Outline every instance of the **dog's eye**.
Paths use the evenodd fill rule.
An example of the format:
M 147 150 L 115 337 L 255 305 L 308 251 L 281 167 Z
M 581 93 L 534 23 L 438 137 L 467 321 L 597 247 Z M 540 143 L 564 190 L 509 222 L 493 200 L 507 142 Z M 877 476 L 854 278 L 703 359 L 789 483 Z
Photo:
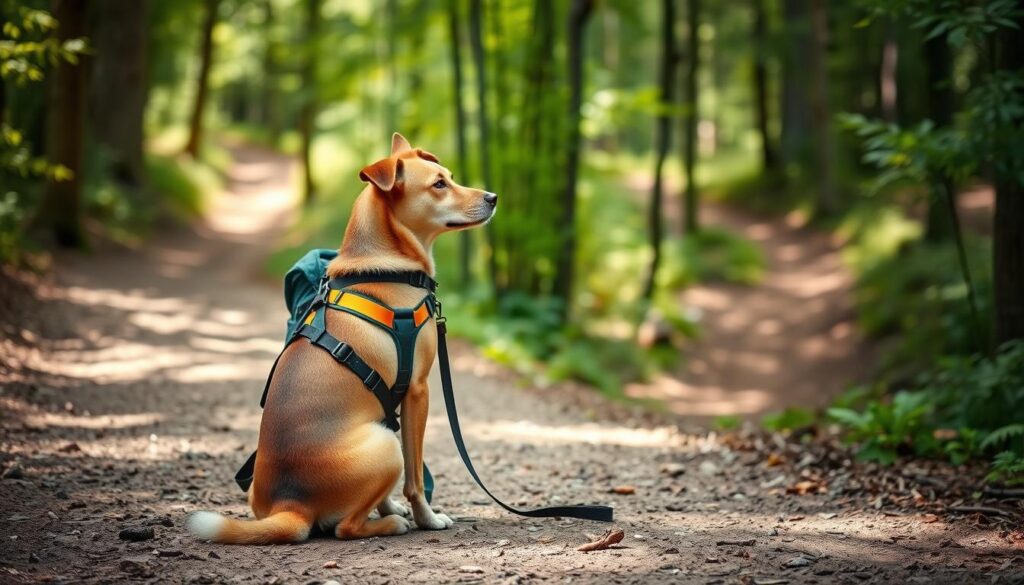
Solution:
M 447 187 L 447 182 L 443 179 L 438 179 L 432 186 L 433 188 L 438 189 L 443 189 Z

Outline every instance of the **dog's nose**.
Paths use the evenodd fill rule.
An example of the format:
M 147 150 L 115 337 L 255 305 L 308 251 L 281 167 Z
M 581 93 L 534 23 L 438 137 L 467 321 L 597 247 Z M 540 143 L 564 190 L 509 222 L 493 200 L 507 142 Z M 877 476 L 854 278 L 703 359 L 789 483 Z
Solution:
M 496 207 L 497 203 L 498 195 L 494 193 L 489 192 L 485 192 L 484 197 L 484 201 L 492 207 Z

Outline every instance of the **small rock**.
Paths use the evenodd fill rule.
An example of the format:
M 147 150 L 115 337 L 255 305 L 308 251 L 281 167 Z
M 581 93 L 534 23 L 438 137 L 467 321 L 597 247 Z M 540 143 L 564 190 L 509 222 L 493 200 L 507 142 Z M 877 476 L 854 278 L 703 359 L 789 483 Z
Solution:
M 120 539 L 135 542 L 139 542 L 149 540 L 155 538 L 155 532 L 153 528 L 148 526 L 146 527 L 131 527 L 121 530 L 118 535 Z
M 459 573 L 476 574 L 482 574 L 485 572 L 483 567 L 474 565 L 464 565 L 459 567 Z
M 629 485 L 620 485 L 612 488 L 612 492 L 619 495 L 630 495 L 635 494 L 636 490 L 635 486 Z
M 699 466 L 700 472 L 705 475 L 713 475 L 717 474 L 719 470 L 718 466 L 714 463 L 710 461 L 702 461 Z
M 2 479 L 11 479 L 16 480 L 24 478 L 24 470 L 18 463 L 13 463 L 5 469 L 2 475 Z
M 674 478 L 678 477 L 686 473 L 686 466 L 679 463 L 668 463 L 663 465 L 662 464 L 660 471 L 664 474 Z
M 38 563 L 40 562 L 40 558 L 33 552 L 32 551 L 29 555 L 28 559 L 29 563 L 34 563 L 32 564 Z
M 812 560 L 802 556 L 797 556 L 787 561 L 784 565 L 785 568 L 796 568 L 810 566 L 813 562 Z
M 80 452 L 82 448 L 75 442 L 70 442 L 58 448 L 58 451 L 65 453 Z
M 323 581 L 323 585 L 342 585 L 341 583 L 335 580 L 328 580 L 324 582 Z
M 323 562 L 322 568 L 327 568 L 331 569 L 338 568 L 338 564 L 337 561 L 328 561 L 324 563 Z
M 59 517 L 52 511 L 47 511 L 47 515 L 50 519 L 55 521 L 59 521 Z
M 220 555 L 213 551 L 208 552 L 208 557 L 212 559 L 221 559 Z

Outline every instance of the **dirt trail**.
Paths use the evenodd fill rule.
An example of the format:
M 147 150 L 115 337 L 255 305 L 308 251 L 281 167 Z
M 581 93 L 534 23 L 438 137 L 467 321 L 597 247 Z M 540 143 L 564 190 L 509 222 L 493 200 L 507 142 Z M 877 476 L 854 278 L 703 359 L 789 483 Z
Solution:
M 1023 582 L 1022 541 L 1006 521 L 955 521 L 964 515 L 942 513 L 944 502 L 924 482 L 934 471 L 912 465 L 881 473 L 859 468 L 836 452 L 786 443 L 781 437 L 684 435 L 674 419 L 630 411 L 570 385 L 542 390 L 519 387 L 506 373 L 459 345 L 453 358 L 465 434 L 480 470 L 495 492 L 524 507 L 553 502 L 612 503 L 626 536 L 620 548 L 590 554 L 575 548 L 605 527 L 580 521 L 519 519 L 502 512 L 475 487 L 456 456 L 436 389 L 425 449 L 438 483 L 434 503 L 457 520 L 451 530 L 348 542 L 319 537 L 299 546 L 233 547 L 196 542 L 182 527 L 189 511 L 210 508 L 246 516 L 245 499 L 230 479 L 256 441 L 261 385 L 282 340 L 285 313 L 278 289 L 260 279 L 260 261 L 289 221 L 290 160 L 253 148 L 234 148 L 237 164 L 207 223 L 161 235 L 142 250 L 112 250 L 60 257 L 52 280 L 4 274 L 0 348 L 0 462 L 6 474 L 0 485 L 0 582 L 303 583 L 565 582 L 638 583 L 758 583 Z M 156 537 L 139 543 L 118 539 L 119 530 L 152 526 Z M 801 481 L 811 481 L 808 496 L 785 493 Z M 776 453 L 778 466 L 765 467 L 765 452 Z M 911 489 L 919 490 L 920 501 L 908 500 Z
M 722 283 L 701 283 L 680 294 L 681 305 L 698 314 L 701 336 L 686 349 L 686 360 L 677 371 L 658 377 L 650 383 L 629 385 L 626 394 L 638 398 L 653 398 L 666 402 L 671 411 L 680 415 L 702 418 L 723 415 L 752 416 L 794 405 L 812 409 L 824 406 L 853 382 L 865 379 L 873 362 L 872 350 L 857 331 L 852 303 L 852 277 L 842 263 L 837 246 L 823 233 L 799 226 L 784 218 L 761 217 L 709 201 L 702 206 L 702 221 L 708 226 L 723 227 L 758 244 L 766 263 L 763 280 L 755 287 Z

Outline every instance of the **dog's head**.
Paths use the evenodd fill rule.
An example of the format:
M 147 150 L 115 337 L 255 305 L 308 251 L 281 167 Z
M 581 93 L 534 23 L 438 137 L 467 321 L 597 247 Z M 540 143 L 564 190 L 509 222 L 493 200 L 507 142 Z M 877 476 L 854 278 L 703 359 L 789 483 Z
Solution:
M 359 175 L 362 180 L 372 184 L 377 195 L 383 197 L 396 219 L 420 237 L 431 238 L 443 232 L 464 229 L 484 224 L 492 218 L 496 210 L 497 194 L 459 185 L 453 181 L 451 172 L 440 164 L 436 156 L 419 148 L 413 148 L 401 134 L 395 133 L 393 137 L 391 155 L 362 169 Z

